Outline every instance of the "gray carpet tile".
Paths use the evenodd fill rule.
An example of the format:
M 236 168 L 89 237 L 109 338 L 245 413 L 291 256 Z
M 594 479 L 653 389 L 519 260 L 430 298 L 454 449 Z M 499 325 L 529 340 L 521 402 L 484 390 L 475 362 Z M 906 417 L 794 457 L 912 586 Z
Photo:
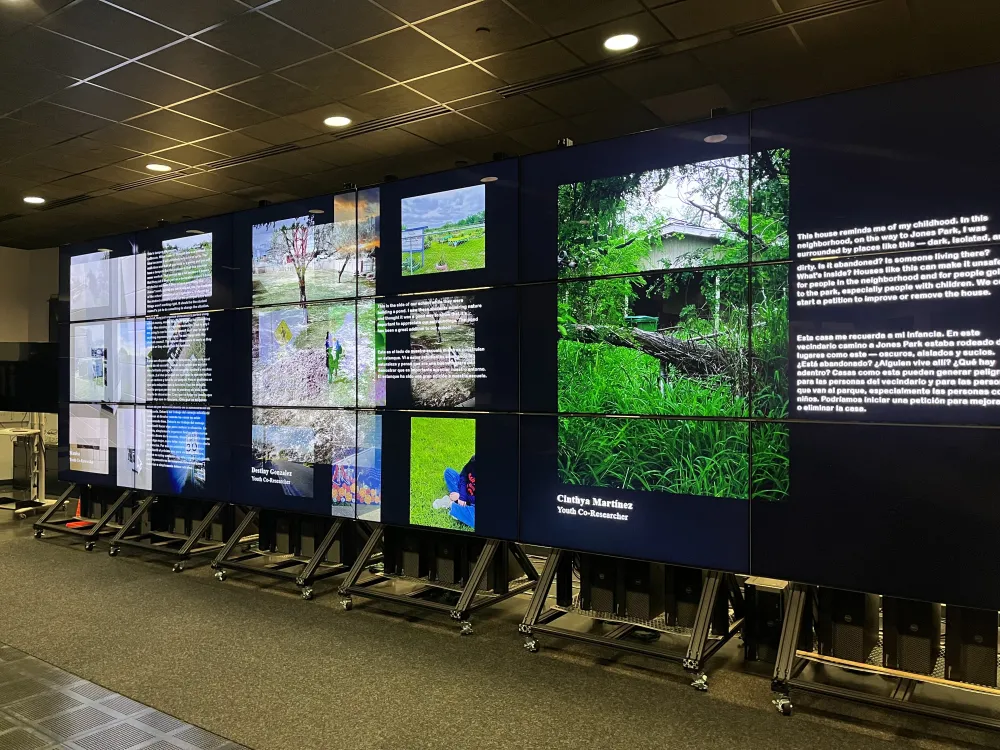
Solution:
M 675 664 L 542 637 L 540 653 L 528 654 L 515 630 L 528 601 L 520 597 L 474 616 L 475 635 L 463 639 L 448 618 L 357 599 L 350 613 L 339 608 L 335 579 L 317 583 L 315 601 L 303 602 L 292 586 L 247 576 L 218 583 L 205 565 L 175 575 L 164 561 L 126 551 L 115 558 L 59 538 L 35 540 L 22 533 L 0 534 L 0 569 L 19 571 L 17 575 L 0 577 L 0 601 L 18 603 L 0 614 L 0 640 L 128 697 L 254 750 L 363 750 L 593 748 L 728 750 L 777 747 L 834 750 L 1000 748 L 1000 736 L 829 699 L 797 697 L 795 717 L 782 717 L 772 708 L 768 670 L 745 668 L 734 640 L 709 664 L 710 690 L 702 694 L 689 686 L 690 678 Z M 129 718 L 134 727 L 156 731 L 141 713 Z

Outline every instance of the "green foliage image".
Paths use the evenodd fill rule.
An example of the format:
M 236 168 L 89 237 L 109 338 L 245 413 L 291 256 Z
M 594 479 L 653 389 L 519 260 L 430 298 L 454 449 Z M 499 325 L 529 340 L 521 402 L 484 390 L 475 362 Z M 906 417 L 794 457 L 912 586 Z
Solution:
M 787 429 L 766 423 L 751 437 L 748 423 L 719 420 L 755 418 L 783 419 L 788 417 L 788 277 L 785 265 L 748 266 L 748 261 L 774 261 L 787 257 L 788 151 L 726 158 L 559 187 L 559 274 L 564 279 L 558 290 L 558 407 L 561 414 L 674 417 L 670 420 L 561 417 L 559 428 L 559 469 L 563 483 L 737 498 L 749 497 L 751 441 L 762 460 L 753 467 L 771 500 L 787 492 Z
M 455 418 L 413 417 L 411 422 L 410 479 L 410 510 L 409 519 L 411 524 L 462 531 L 472 531 L 469 527 L 452 518 L 447 507 L 434 507 L 434 501 L 450 495 L 443 476 L 448 467 L 459 473 L 476 453 L 476 423 L 474 418 Z

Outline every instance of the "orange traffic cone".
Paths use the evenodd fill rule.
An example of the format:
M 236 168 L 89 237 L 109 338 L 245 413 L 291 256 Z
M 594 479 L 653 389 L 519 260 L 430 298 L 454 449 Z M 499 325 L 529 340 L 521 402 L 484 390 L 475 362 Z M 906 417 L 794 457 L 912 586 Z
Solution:
M 78 498 L 78 501 L 75 513 L 75 518 L 81 518 L 82 510 L 82 499 Z

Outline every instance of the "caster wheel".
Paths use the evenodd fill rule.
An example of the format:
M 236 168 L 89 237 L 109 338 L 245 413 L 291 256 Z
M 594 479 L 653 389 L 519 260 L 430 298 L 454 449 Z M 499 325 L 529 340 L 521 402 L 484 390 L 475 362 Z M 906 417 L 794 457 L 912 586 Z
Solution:
M 84 544 L 84 549 L 89 552 L 93 550 L 95 546 L 95 542 L 88 542 Z
M 773 700 L 772 702 L 778 711 L 784 716 L 792 716 L 793 712 L 793 706 L 790 700 L 786 697 L 780 697 Z
M 696 690 L 704 692 L 708 690 L 708 678 L 706 674 L 702 674 L 697 676 L 691 684 Z
M 25 514 L 18 514 L 18 518 L 21 520 L 23 520 L 27 518 L 27 515 Z
M 351 611 L 353 604 L 352 599 L 346 598 L 341 600 L 341 605 L 344 611 Z
M 537 640 L 533 638 L 527 638 L 524 642 L 523 647 L 530 653 L 538 653 L 539 647 Z
M 460 634 L 464 636 L 473 635 L 474 631 L 471 622 L 467 621 L 462 621 L 460 628 Z
M 34 533 L 34 538 L 39 539 L 43 537 L 43 531 L 41 530 L 35 530 Z
M 222 582 L 226 580 L 227 576 L 226 572 L 224 570 L 220 570 L 215 573 L 215 577 L 218 581 Z
M 378 566 L 376 565 L 370 565 L 368 568 L 368 572 L 371 574 L 376 574 L 378 571 Z
M 172 570 L 174 573 L 178 573 L 183 572 L 184 568 L 183 564 L 181 563 L 175 563 L 173 566 Z
M 109 556 L 114 557 L 116 557 L 119 553 L 120 549 L 117 547 L 111 547 L 108 551 Z
M 312 600 L 314 595 L 312 588 L 302 588 L 301 595 L 302 599 L 307 601 Z

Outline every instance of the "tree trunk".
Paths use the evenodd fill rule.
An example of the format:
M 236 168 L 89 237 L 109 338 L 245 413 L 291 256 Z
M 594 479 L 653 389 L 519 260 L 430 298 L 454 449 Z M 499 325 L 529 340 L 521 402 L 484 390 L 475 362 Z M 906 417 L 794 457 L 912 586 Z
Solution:
M 566 338 L 584 343 L 605 343 L 615 346 L 637 350 L 660 360 L 661 366 L 672 365 L 685 374 L 692 377 L 707 377 L 717 375 L 736 375 L 736 365 L 724 349 L 698 341 L 687 340 L 639 329 L 617 329 L 607 326 L 597 326 L 582 324 L 571 324 L 566 326 L 567 332 Z

